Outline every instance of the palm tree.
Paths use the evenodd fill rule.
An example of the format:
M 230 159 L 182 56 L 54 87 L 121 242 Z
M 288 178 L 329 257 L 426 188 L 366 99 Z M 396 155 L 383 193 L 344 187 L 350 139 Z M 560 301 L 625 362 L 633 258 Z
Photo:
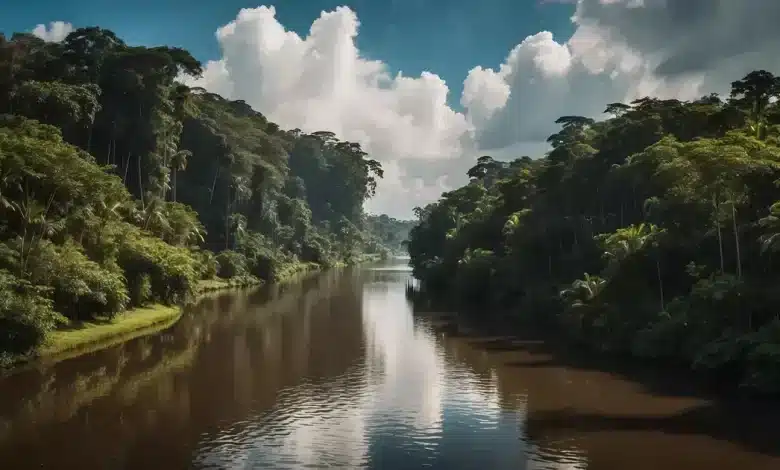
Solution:
M 560 296 L 571 301 L 571 306 L 581 306 L 594 299 L 599 294 L 606 283 L 606 280 L 596 275 L 592 275 L 585 273 L 583 279 L 575 280 L 569 288 L 565 289 L 560 292 Z
M 583 279 L 579 279 L 574 281 L 571 286 L 559 292 L 559 294 L 562 300 L 566 303 L 569 313 L 576 316 L 577 326 L 581 330 L 583 326 L 584 314 L 584 310 L 600 293 L 606 284 L 606 280 L 598 276 L 585 273 Z
M 780 92 L 780 78 L 776 77 L 771 73 L 764 70 L 760 70 L 751 72 L 742 79 L 731 83 L 731 96 L 732 100 L 738 103 L 743 104 L 750 108 L 751 131 L 760 139 L 764 137 L 764 131 L 766 126 L 764 112 L 772 97 L 776 97 Z
M 50 210 L 54 201 L 54 197 L 56 193 L 52 194 L 45 205 L 35 200 L 30 198 L 25 181 L 25 190 L 26 194 L 24 200 L 17 202 L 11 202 L 14 211 L 22 215 L 22 222 L 21 245 L 19 256 L 20 266 L 20 275 L 25 276 L 29 256 L 40 242 L 44 236 L 50 237 L 62 230 L 65 225 L 63 220 L 56 221 L 52 221 L 47 218 Z M 29 234 L 29 245 L 26 243 Z
M 168 224 L 166 207 L 164 201 L 158 198 L 152 198 L 146 205 L 142 205 L 139 215 L 143 221 L 142 228 L 151 232 L 159 235 L 161 239 L 166 239 L 166 235 L 168 235 L 170 231 L 170 225 Z
M 10 180 L 8 175 L 4 175 L 0 180 L 0 208 L 6 209 L 8 210 L 15 211 L 16 208 L 11 199 L 10 199 L 3 195 L 3 189 L 7 184 Z
M 772 252 L 780 250 L 780 201 L 779 201 L 772 204 L 769 209 L 769 215 L 759 220 L 759 224 L 764 230 L 764 234 L 759 238 L 762 252 L 772 251 Z
M 610 259 L 609 271 L 614 271 L 620 263 L 632 255 L 638 252 L 647 246 L 653 246 L 655 253 L 655 260 L 657 277 L 658 281 L 660 302 L 662 311 L 665 305 L 662 273 L 660 263 L 660 245 L 666 232 L 652 224 L 643 223 L 619 229 L 616 232 L 605 237 L 601 236 L 605 249 L 605 256 Z
M 173 202 L 177 202 L 177 177 L 178 171 L 186 169 L 188 160 L 193 154 L 188 150 L 178 150 L 171 158 L 172 180 L 172 198 Z

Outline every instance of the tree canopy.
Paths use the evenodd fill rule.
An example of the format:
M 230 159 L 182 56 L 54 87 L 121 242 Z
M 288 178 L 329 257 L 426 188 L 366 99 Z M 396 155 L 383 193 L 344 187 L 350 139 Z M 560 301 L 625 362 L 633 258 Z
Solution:
M 330 132 L 285 131 L 242 101 L 231 101 L 201 89 L 191 89 L 176 80 L 182 75 L 199 76 L 203 66 L 186 50 L 174 47 L 130 46 L 112 32 L 95 26 L 72 31 L 61 43 L 48 43 L 28 34 L 0 35 L 0 362 L 33 352 L 53 327 L 100 316 L 111 317 L 124 310 L 152 302 L 181 302 L 193 293 L 197 281 L 217 276 L 237 280 L 274 282 L 281 274 L 309 262 L 325 266 L 358 260 L 364 251 L 384 252 L 398 247 L 396 226 L 368 224 L 362 204 L 374 194 L 383 168 L 356 143 L 342 141 Z
M 628 103 L 610 103 L 604 112 L 612 117 L 601 121 L 579 116 L 564 116 L 556 121 L 562 129 L 548 139 L 552 149 L 542 158 L 500 162 L 484 155 L 469 172 L 470 184 L 442 195 L 439 201 L 415 210 L 418 218 L 408 245 L 412 265 L 427 294 L 475 302 L 485 308 L 516 310 L 520 318 L 554 326 L 574 340 L 599 350 L 687 361 L 693 368 L 732 374 L 742 385 L 761 391 L 780 392 L 780 300 L 774 287 L 780 279 L 777 249 L 780 166 L 780 80 L 767 71 L 756 71 L 734 82 L 728 99 L 713 94 L 688 102 L 647 97 Z

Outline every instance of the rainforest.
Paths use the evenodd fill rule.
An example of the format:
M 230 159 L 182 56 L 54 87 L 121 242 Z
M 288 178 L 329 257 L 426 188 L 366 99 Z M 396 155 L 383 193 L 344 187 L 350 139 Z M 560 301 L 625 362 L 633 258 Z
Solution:
M 419 294 L 470 303 L 480 315 L 507 311 L 520 324 L 542 325 L 553 329 L 572 344 L 603 352 L 664 361 L 696 370 L 718 381 L 758 393 L 780 393 L 780 177 L 780 79 L 761 69 L 733 82 L 728 97 L 713 94 L 691 101 L 646 97 L 630 102 L 605 104 L 603 121 L 581 116 L 559 117 L 560 131 L 549 137 L 550 151 L 542 158 L 523 157 L 507 163 L 482 156 L 468 172 L 469 184 L 444 194 L 437 202 L 415 210 L 418 222 L 411 232 L 408 247 L 415 276 L 422 281 Z
M 139 309 L 152 320 L 159 305 L 178 306 L 202 290 L 228 285 L 246 285 L 275 282 L 298 272 L 356 262 L 368 254 L 382 256 L 398 250 L 410 227 L 386 216 L 368 216 L 362 206 L 374 193 L 383 168 L 355 143 L 339 140 L 333 133 L 284 130 L 242 101 L 231 101 L 203 90 L 182 85 L 181 76 L 199 76 L 203 67 L 188 51 L 173 47 L 134 47 L 104 28 L 93 27 L 74 30 L 60 43 L 46 42 L 30 34 L 0 35 L 0 363 L 7 365 L 36 355 L 58 333 L 113 323 L 120 316 L 129 321 Z

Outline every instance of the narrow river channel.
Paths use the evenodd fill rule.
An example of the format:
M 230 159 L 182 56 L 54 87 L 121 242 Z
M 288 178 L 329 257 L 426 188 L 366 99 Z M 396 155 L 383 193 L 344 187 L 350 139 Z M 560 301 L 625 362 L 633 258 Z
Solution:
M 316 468 L 367 469 L 437 469 L 740 470 L 780 470 L 780 411 L 773 405 L 753 401 L 727 404 L 710 399 L 661 370 L 644 371 L 557 355 L 540 342 L 436 330 L 435 312 L 415 311 L 404 292 L 410 273 L 402 260 L 388 265 L 329 272 L 291 285 L 252 292 L 223 293 L 204 298 L 167 331 L 86 356 L 24 371 L 0 380 L 0 469 L 293 469 Z

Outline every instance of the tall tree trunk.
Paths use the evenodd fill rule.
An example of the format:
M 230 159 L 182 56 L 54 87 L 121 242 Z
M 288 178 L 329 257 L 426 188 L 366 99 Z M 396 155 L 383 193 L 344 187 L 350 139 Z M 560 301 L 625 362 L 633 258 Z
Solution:
M 725 274 L 725 267 L 723 247 L 722 234 L 720 223 L 718 216 L 719 208 L 719 204 L 717 200 L 717 196 L 713 193 L 713 206 L 715 213 L 715 222 L 717 231 L 718 243 L 719 247 L 720 265 L 720 270 L 721 274 Z
M 116 156 L 112 154 L 115 153 L 114 147 L 115 133 L 115 127 L 116 123 L 113 120 L 112 129 L 110 135 L 106 157 L 107 164 L 116 164 Z
M 89 129 L 88 132 L 87 149 L 86 149 L 88 153 L 91 153 L 91 146 L 93 133 L 94 125 L 94 116 L 93 116 L 90 121 Z
M 553 277 L 553 272 L 552 253 L 554 249 L 554 244 L 549 236 L 549 227 L 545 224 L 544 230 L 545 238 L 548 242 L 548 270 L 549 278 L 552 279 Z
M 22 243 L 19 252 L 19 265 L 20 273 L 19 271 L 20 278 L 25 278 L 25 247 L 27 235 L 27 228 L 30 220 L 29 203 L 29 194 L 27 178 L 25 176 L 24 183 L 25 204 L 22 216 Z
M 574 247 L 579 253 L 579 244 L 577 232 L 577 222 L 572 217 L 572 229 L 574 245 Z
M 142 205 L 142 209 L 145 210 L 144 191 L 142 180 L 142 172 L 141 157 L 140 153 L 137 157 L 138 180 L 139 192 L 140 200 Z
M 116 137 L 115 128 L 116 124 L 114 121 L 114 130 L 112 130 L 111 144 L 112 148 L 111 155 L 111 160 L 115 166 L 117 163 Z
M 740 244 L 738 232 L 738 226 L 736 218 L 736 211 L 735 204 L 732 200 L 731 207 L 732 205 L 732 215 L 733 229 L 735 244 L 736 253 L 737 269 L 737 278 L 741 279 L 742 275 L 741 256 Z
M 16 57 L 15 50 L 12 45 L 10 52 L 10 64 L 8 74 L 9 92 L 8 110 L 9 114 L 14 114 L 13 102 L 14 82 L 14 73 L 15 61 Z
M 604 205 L 604 201 L 603 197 L 599 194 L 600 206 L 600 215 L 602 231 L 606 225 L 606 221 Z
M 228 250 L 230 249 L 229 222 L 230 224 L 230 202 L 228 196 L 226 204 L 225 223 L 225 249 Z
M 220 174 L 221 166 L 218 166 L 213 179 L 210 192 L 209 204 L 213 203 L 214 191 L 215 193 L 216 184 L 219 174 Z
M 126 186 L 127 184 L 127 179 L 128 173 L 131 157 L 131 152 L 128 152 L 124 166 L 123 182 Z
M 553 273 L 552 268 L 553 270 L 552 255 L 550 254 L 548 254 L 548 274 L 551 280 L 553 276 Z
M 140 152 L 137 156 L 138 179 L 139 193 L 140 199 L 142 206 L 142 210 L 145 210 L 144 192 L 142 183 L 141 166 L 141 156 Z M 139 99 L 138 106 L 138 117 L 140 122 L 143 116 L 142 111 L 143 104 Z
M 164 127 L 163 132 L 163 164 L 166 169 L 169 169 L 169 165 L 167 151 L 166 133 Z M 167 192 L 168 182 L 164 181 L 160 189 L 160 200 L 165 201 L 167 196 Z
M 660 264 L 659 255 L 656 255 L 656 265 L 657 275 L 659 287 L 660 302 L 661 306 L 661 311 L 663 311 L 665 307 L 664 293 L 662 276 Z
M 228 250 L 230 249 L 230 229 L 231 203 L 231 188 L 229 183 L 226 189 L 226 199 L 225 222 L 225 249 Z
M 620 227 L 624 227 L 624 203 L 621 199 L 620 208 Z
M 177 201 L 177 175 L 178 171 L 174 166 L 173 170 L 172 181 L 172 201 L 175 202 Z
M 106 164 L 111 164 L 111 154 L 113 142 L 113 133 L 109 141 L 108 146 L 106 157 Z

